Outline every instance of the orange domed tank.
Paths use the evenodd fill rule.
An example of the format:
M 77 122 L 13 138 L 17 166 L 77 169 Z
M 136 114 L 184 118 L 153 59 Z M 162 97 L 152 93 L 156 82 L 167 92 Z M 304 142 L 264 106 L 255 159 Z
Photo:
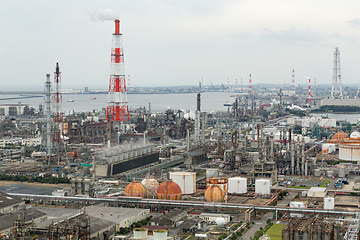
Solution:
M 158 199 L 175 200 L 180 200 L 181 198 L 182 192 L 180 186 L 176 183 L 169 179 L 160 185 L 157 190 L 157 195 Z
M 217 185 L 213 185 L 209 187 L 208 187 L 204 194 L 206 202 L 223 202 L 224 200 L 225 194 L 222 189 L 218 186 Z
M 146 197 L 146 193 L 147 191 L 144 185 L 139 182 L 134 181 L 129 184 L 128 183 L 127 187 L 126 187 L 124 192 L 126 196 L 137 197 Z
M 342 140 L 346 138 L 347 136 L 348 135 L 344 132 L 342 131 L 337 132 L 335 135 L 334 135 L 332 139 L 337 140 Z

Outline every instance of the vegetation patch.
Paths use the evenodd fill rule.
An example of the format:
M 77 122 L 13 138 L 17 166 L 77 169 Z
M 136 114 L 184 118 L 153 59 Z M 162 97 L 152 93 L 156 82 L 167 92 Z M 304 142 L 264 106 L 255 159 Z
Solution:
M 342 106 L 328 105 L 324 105 L 317 109 L 312 110 L 311 112 L 335 112 L 333 113 L 340 112 L 354 112 L 352 113 L 360 112 L 360 107 L 354 106 Z
M 42 176 L 30 177 L 26 176 L 18 175 L 13 176 L 13 175 L 0 174 L 0 180 L 11 181 L 16 181 L 34 183 L 34 182 L 39 183 L 58 184 L 60 184 L 58 183 L 65 184 L 70 183 L 70 179 L 66 178 L 64 178 L 58 177 L 60 178 L 54 177 L 40 177 Z
M 270 238 L 272 240 L 281 240 L 282 238 L 282 229 L 284 228 L 285 224 L 273 224 L 266 232 L 267 236 L 268 234 Z

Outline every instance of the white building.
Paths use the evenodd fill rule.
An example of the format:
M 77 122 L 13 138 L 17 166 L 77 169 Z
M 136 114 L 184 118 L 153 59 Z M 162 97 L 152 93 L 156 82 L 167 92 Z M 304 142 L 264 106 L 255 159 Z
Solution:
M 228 214 L 209 213 L 201 213 L 200 216 L 200 218 L 209 223 L 215 223 L 217 218 L 219 218 L 220 217 L 225 219 L 225 223 L 226 225 L 229 221 L 230 223 L 230 215 Z
M 33 107 L 31 105 L 23 104 L 3 104 L 5 105 L 0 105 L 0 116 L 17 116 L 20 108 L 21 114 L 25 113 L 24 112 L 24 110 L 27 105 L 30 109 L 31 108 Z
M 0 147 L 4 147 L 3 148 L 8 145 L 10 144 L 13 145 L 21 145 L 22 143 L 22 138 L 2 138 L 4 139 L 0 139 Z
M 36 146 L 41 145 L 41 137 L 34 137 L 36 138 L 32 138 L 22 139 L 21 144 L 24 146 Z
M 13 145 L 31 146 L 36 146 L 41 144 L 41 137 L 35 137 L 33 138 L 25 138 L 27 139 L 19 138 L 6 138 L 0 139 L 0 147 L 4 148 L 5 147 L 10 144 Z
M 309 197 L 313 197 L 324 198 L 326 196 L 327 192 L 327 188 L 319 187 L 311 187 L 308 191 L 307 197 L 308 196 Z

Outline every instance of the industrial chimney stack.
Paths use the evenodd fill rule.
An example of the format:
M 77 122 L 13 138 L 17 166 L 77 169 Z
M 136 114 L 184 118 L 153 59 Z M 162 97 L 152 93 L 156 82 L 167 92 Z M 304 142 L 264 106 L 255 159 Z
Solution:
M 109 89 L 107 107 L 107 118 L 110 117 L 110 120 L 114 122 L 113 126 L 118 134 L 123 134 L 130 128 L 128 127 L 130 119 L 127 99 L 126 90 L 126 83 L 124 67 L 124 58 L 123 43 L 122 34 L 120 31 L 120 20 L 116 19 L 115 22 L 115 32 L 112 39 L 111 60 L 111 68 L 109 84 Z

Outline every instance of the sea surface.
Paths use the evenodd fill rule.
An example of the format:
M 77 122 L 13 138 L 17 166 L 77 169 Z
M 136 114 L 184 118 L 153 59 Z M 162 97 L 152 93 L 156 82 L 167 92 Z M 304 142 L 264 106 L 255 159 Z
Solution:
M 129 109 L 136 109 L 142 106 L 149 110 L 149 104 L 150 102 L 152 112 L 162 112 L 170 108 L 173 110 L 189 110 L 194 112 L 196 109 L 196 103 L 197 93 L 186 93 L 182 94 L 127 94 Z M 102 108 L 106 108 L 108 98 L 107 94 L 62 94 L 62 111 L 66 114 L 73 111 L 80 112 L 98 110 L 100 111 Z M 206 92 L 201 94 L 201 111 L 209 112 L 213 110 L 216 111 L 227 111 L 227 107 L 223 106 L 225 102 L 233 102 L 235 98 L 230 96 L 234 95 L 234 93 L 224 92 Z M 36 109 L 38 109 L 40 104 L 44 105 L 44 97 L 16 99 L 5 99 L 8 98 L 19 98 L 24 97 L 24 94 L 0 94 L 0 105 L 7 104 L 18 104 L 19 101 L 23 104 L 30 104 Z M 30 94 L 36 96 L 41 96 L 41 94 Z M 75 102 L 68 102 L 68 100 L 72 100 Z M 91 97 L 96 98 L 92 100 Z
M 149 109 L 149 104 L 150 102 L 152 112 L 163 112 L 169 108 L 175 111 L 180 110 L 185 110 L 195 112 L 196 108 L 196 101 L 197 93 L 185 93 L 181 94 L 127 94 L 129 108 L 133 110 L 142 107 Z M 62 97 L 63 101 L 62 106 L 62 111 L 66 114 L 73 112 L 84 112 L 96 110 L 100 111 L 107 106 L 107 94 L 63 94 Z M 201 111 L 227 111 L 228 107 L 224 106 L 224 103 L 228 102 L 232 103 L 235 100 L 234 93 L 226 92 L 205 92 L 201 94 Z M 37 110 L 40 104 L 44 105 L 44 97 L 40 94 L 0 94 L 0 105 L 7 104 L 18 104 L 19 101 L 23 104 L 30 104 Z M 333 114 L 321 113 L 319 114 L 310 114 L 313 116 L 325 116 L 339 120 L 345 120 L 355 124 L 359 118 L 360 120 L 360 114 Z M 18 99 L 18 98 L 29 96 L 41 96 L 34 98 L 28 98 Z M 68 100 L 72 100 L 75 102 L 68 102 Z M 96 98 L 92 100 L 91 97 Z

